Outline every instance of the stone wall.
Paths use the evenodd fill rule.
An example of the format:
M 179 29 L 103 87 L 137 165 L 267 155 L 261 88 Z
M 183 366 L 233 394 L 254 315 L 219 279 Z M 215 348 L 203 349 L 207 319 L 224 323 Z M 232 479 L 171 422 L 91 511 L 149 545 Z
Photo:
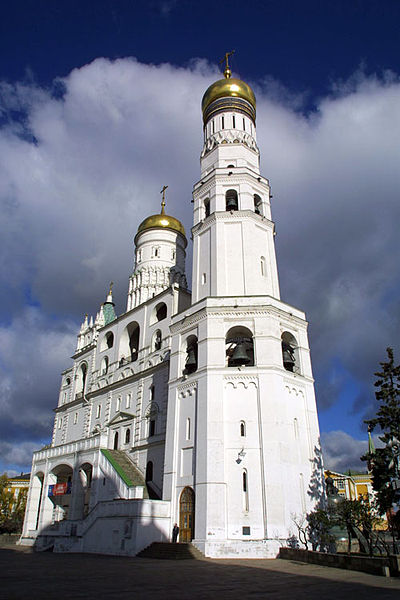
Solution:
M 400 576 L 400 555 L 385 557 L 373 557 L 356 555 L 338 554 L 332 554 L 298 549 L 284 548 L 280 548 L 279 558 L 290 560 L 295 560 L 303 562 L 345 569 L 360 571 L 377 575 L 396 576 Z

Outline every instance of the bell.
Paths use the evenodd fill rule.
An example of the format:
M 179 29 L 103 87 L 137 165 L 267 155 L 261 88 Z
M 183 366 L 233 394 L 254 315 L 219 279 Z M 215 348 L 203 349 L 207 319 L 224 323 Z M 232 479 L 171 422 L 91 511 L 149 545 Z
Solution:
M 231 357 L 228 364 L 237 366 L 249 364 L 251 361 L 247 353 L 245 344 L 242 342 L 237 344 Z
M 197 368 L 197 362 L 195 354 L 193 347 L 192 347 L 188 349 L 187 354 L 187 358 L 185 366 L 185 369 L 186 373 L 190 373 L 194 372 Z
M 285 369 L 289 371 L 293 372 L 295 364 L 294 356 L 293 355 L 293 351 L 290 345 L 286 344 L 282 346 L 283 364 Z
M 233 211 L 237 210 L 237 203 L 236 199 L 232 196 L 227 199 L 226 206 L 226 210 L 229 211 L 233 210 Z

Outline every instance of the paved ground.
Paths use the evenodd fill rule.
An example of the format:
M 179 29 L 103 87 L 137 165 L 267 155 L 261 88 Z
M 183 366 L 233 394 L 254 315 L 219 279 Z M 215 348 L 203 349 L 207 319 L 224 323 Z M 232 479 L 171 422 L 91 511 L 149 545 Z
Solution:
M 263 598 L 273 600 L 289 599 L 300 600 L 364 600 L 375 599 L 382 600 L 400 598 L 400 579 L 379 577 L 361 573 L 281 560 L 184 560 L 178 561 L 132 558 L 79 554 L 32 553 L 27 551 L 5 548 L 0 550 L 0 600 L 80 600 L 175 599 L 197 599 L 239 600 Z

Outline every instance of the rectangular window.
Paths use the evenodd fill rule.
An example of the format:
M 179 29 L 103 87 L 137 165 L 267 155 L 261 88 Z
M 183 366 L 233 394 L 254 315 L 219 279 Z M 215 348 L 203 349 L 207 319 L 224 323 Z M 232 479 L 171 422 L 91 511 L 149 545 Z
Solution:
M 59 418 L 58 421 L 58 429 L 61 429 L 62 425 L 62 418 Z
M 235 115 L 234 114 L 232 118 L 233 122 L 233 127 L 235 130 L 236 126 Z
M 155 420 L 151 419 L 149 425 L 149 437 L 151 437 L 155 435 Z
M 74 417 L 73 423 L 76 424 L 77 424 L 78 420 L 78 412 L 75 412 Z
M 116 407 L 116 412 L 118 412 L 120 410 L 121 406 L 121 397 L 119 397 L 117 398 Z
M 191 430 L 191 425 L 190 418 L 187 418 L 186 425 L 186 440 L 190 440 Z
M 224 120 L 224 116 L 222 116 L 221 123 L 222 123 L 221 128 L 224 129 L 224 125 L 225 121 Z
M 243 118 L 243 128 L 244 132 L 246 129 L 246 125 L 245 118 Z
M 101 405 L 99 405 L 101 404 L 97 405 L 96 414 L 96 418 L 100 418 L 101 414 Z
M 245 535 L 250 535 L 250 527 L 246 526 L 243 526 L 242 529 L 242 534 Z
M 130 408 L 131 402 L 131 394 L 129 393 L 126 398 L 126 408 Z
M 202 276 L 202 283 L 203 285 L 206 284 L 206 273 L 203 273 Z

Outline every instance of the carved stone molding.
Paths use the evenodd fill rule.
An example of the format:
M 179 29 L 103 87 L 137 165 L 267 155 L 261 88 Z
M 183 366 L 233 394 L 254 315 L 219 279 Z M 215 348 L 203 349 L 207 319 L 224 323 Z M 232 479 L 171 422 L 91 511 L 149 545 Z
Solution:
M 236 389 L 241 385 L 246 389 L 250 386 L 258 387 L 258 378 L 253 376 L 249 376 L 241 374 L 237 374 L 239 375 L 234 375 L 224 376 L 224 386 L 225 388 L 229 385 Z
M 216 147 L 222 144 L 242 144 L 258 154 L 259 150 L 256 141 L 252 135 L 244 131 L 238 130 L 232 130 L 228 129 L 217 132 L 208 137 L 204 145 L 201 155 L 201 159 L 208 153 Z

